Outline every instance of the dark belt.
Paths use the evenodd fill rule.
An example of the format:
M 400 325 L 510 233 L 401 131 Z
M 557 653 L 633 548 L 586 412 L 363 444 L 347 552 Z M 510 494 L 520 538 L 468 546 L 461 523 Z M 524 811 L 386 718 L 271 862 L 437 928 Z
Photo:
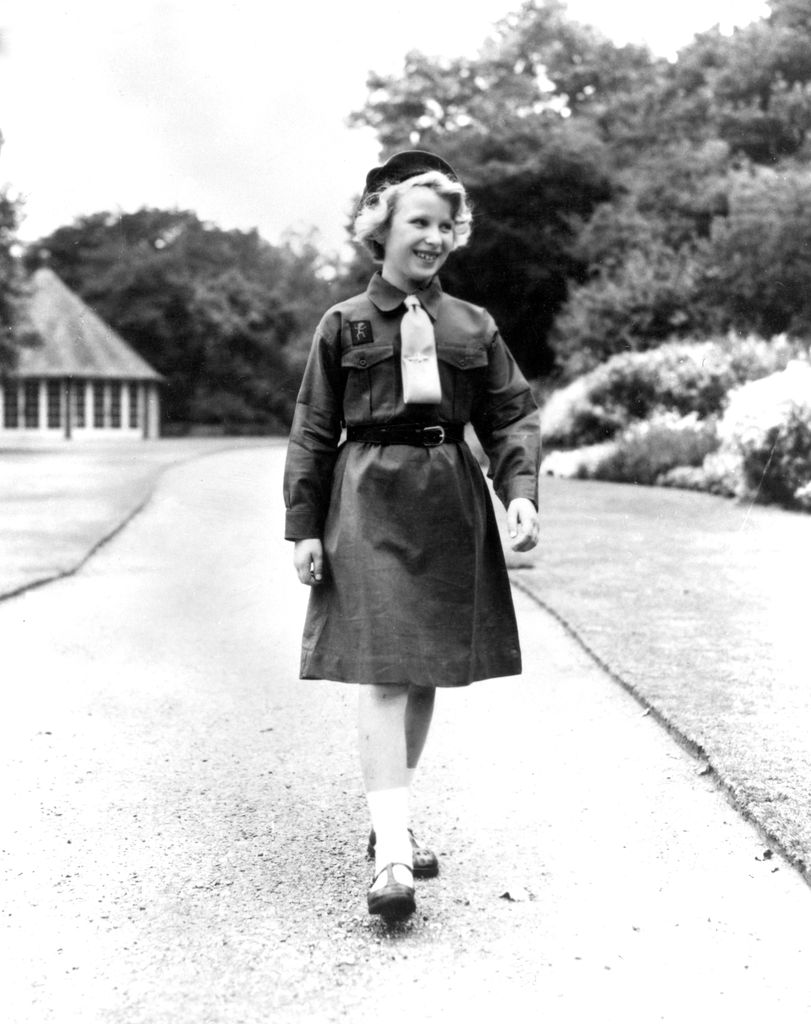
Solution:
M 452 423 L 439 425 L 395 423 L 397 424 L 356 424 L 347 426 L 347 440 L 383 445 L 394 444 L 401 444 L 430 447 L 452 442 L 458 443 L 464 441 L 464 423 Z

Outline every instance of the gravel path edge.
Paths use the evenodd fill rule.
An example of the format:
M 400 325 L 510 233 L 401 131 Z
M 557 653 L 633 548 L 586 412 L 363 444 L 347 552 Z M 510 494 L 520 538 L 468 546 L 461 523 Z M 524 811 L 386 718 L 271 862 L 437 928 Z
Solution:
M 644 715 L 649 715 L 686 751 L 695 759 L 699 766 L 696 772 L 714 782 L 732 807 L 743 819 L 756 828 L 766 843 L 778 851 L 798 872 L 805 883 L 811 888 L 811 870 L 804 860 L 791 851 L 738 797 L 734 783 L 725 777 L 712 762 L 705 748 L 648 699 L 638 688 L 610 665 L 566 617 L 539 595 L 532 585 L 519 577 L 520 570 L 510 569 L 511 584 L 557 621 L 566 632 L 609 678 L 631 695 L 644 710 Z

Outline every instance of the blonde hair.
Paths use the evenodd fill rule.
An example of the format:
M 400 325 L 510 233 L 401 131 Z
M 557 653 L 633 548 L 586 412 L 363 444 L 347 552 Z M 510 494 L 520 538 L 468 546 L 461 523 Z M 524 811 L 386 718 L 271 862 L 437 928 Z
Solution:
M 376 262 L 382 262 L 384 255 L 384 241 L 400 198 L 409 190 L 416 187 L 426 187 L 432 189 L 439 197 L 449 201 L 454 227 L 454 250 L 466 245 L 471 233 L 472 210 L 470 201 L 462 184 L 439 171 L 424 172 L 397 183 L 388 185 L 364 197 L 353 222 L 354 239 L 364 245 Z

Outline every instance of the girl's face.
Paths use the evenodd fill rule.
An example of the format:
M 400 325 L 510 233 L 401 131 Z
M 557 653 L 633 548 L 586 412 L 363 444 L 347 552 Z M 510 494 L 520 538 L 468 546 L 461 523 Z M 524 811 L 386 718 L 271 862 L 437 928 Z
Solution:
M 394 210 L 388 231 L 383 241 L 384 251 L 382 274 L 385 279 L 405 292 L 411 293 L 427 284 L 445 262 L 454 245 L 454 225 L 450 203 L 430 188 L 417 186 L 401 196 Z

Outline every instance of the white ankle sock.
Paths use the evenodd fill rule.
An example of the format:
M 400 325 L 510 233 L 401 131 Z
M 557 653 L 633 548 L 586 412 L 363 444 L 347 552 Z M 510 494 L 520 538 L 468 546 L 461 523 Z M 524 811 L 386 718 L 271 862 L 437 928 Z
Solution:
M 406 786 L 368 792 L 367 797 L 373 826 L 376 835 L 375 852 L 376 873 L 389 863 L 396 862 L 411 864 L 411 847 L 408 832 L 408 799 L 409 791 Z

